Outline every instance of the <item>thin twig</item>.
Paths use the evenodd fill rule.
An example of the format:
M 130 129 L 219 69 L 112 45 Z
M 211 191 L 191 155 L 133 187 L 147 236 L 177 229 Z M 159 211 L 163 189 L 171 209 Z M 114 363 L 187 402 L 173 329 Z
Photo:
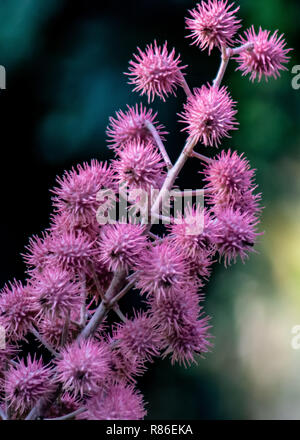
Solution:
M 126 276 L 125 271 L 120 271 L 115 273 L 111 283 L 103 300 L 96 310 L 93 316 L 85 327 L 81 332 L 78 337 L 78 339 L 82 338 L 86 339 L 95 332 L 105 317 L 109 310 L 113 306 L 109 303 L 120 289 L 125 280 Z
M 31 330 L 31 333 L 44 345 L 46 349 L 50 352 L 56 357 L 58 356 L 58 352 L 47 342 L 44 339 L 37 330 L 33 327 Z
M 190 88 L 182 72 L 180 70 L 181 84 L 181 85 L 187 96 L 188 97 L 192 95 L 191 89 Z
M 229 59 L 230 58 L 228 54 L 227 53 L 226 47 L 223 46 L 222 48 L 221 61 L 219 69 L 216 77 L 213 82 L 213 86 L 215 87 L 219 87 L 221 83 L 227 67 Z
M 117 315 L 124 323 L 127 322 L 127 318 L 126 317 L 122 312 L 118 304 L 116 302 L 115 305 L 111 308 L 113 308 L 113 310 Z
M 161 139 L 154 125 L 148 120 L 146 120 L 145 123 L 146 127 L 149 131 L 153 137 L 156 143 L 156 144 L 162 155 L 166 165 L 168 169 L 171 169 L 172 168 L 172 164 L 167 152 Z
M 118 293 L 118 294 L 114 296 L 112 300 L 110 301 L 109 306 L 111 307 L 115 304 L 135 285 L 135 279 L 131 281 Z
M 238 47 L 234 48 L 228 48 L 227 51 L 228 56 L 231 57 L 235 55 L 237 55 L 244 51 L 249 51 L 253 50 L 254 46 L 254 43 L 252 42 L 248 42 Z
M 60 417 L 52 418 L 46 418 L 43 420 L 67 420 L 75 418 L 78 415 L 85 411 L 87 409 L 84 407 L 82 407 L 70 413 Z
M 209 163 L 213 160 L 212 159 L 206 156 L 201 154 L 194 151 L 192 151 L 191 156 L 192 157 L 198 158 L 199 160 L 204 161 L 208 163 Z
M 162 205 L 168 196 L 169 192 L 173 185 L 179 173 L 183 167 L 186 161 L 190 156 L 193 149 L 196 144 L 196 138 L 188 138 L 184 147 L 176 162 L 172 168 L 168 173 L 166 178 L 158 195 L 151 209 L 151 216 L 159 214 Z

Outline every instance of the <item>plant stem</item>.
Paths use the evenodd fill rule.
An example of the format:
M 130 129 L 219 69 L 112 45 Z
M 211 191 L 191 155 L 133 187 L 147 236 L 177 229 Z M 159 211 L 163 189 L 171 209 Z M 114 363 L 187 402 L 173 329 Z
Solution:
M 224 45 L 222 48 L 221 61 L 219 69 L 216 77 L 213 82 L 213 86 L 215 87 L 219 87 L 221 83 L 227 67 L 230 56 L 227 53 L 226 47 Z
M 84 407 L 82 407 L 70 413 L 60 417 L 52 418 L 47 418 L 43 420 L 68 420 L 74 418 L 75 416 L 80 414 L 85 411 L 86 408 Z
M 176 162 L 173 167 L 169 171 L 162 187 L 159 193 L 157 198 L 154 203 L 151 210 L 151 215 L 158 215 L 160 211 L 162 204 L 168 196 L 169 192 L 173 185 L 178 175 L 185 163 L 189 156 L 190 157 L 194 147 L 196 144 L 196 140 L 193 138 L 188 138 L 184 147 Z
M 32 327 L 31 332 L 45 347 L 48 351 L 56 357 L 57 357 L 58 353 L 51 345 L 44 340 L 44 339 L 34 327 L 33 329 Z
M 120 289 L 124 282 L 126 277 L 126 271 L 119 271 L 121 272 L 116 272 L 109 287 L 103 300 L 96 310 L 93 316 L 83 330 L 82 330 L 77 339 L 83 338 L 86 339 L 95 332 L 97 328 L 103 320 L 106 315 L 108 311 L 111 307 L 110 302 L 116 294 Z
M 206 156 L 201 154 L 194 151 L 191 153 L 191 157 L 194 157 L 200 159 L 198 160 L 204 161 L 208 163 L 209 163 L 213 160 L 212 159 Z
M 246 50 L 249 51 L 253 50 L 254 46 L 254 43 L 252 42 L 248 42 L 238 47 L 234 48 L 228 48 L 227 51 L 228 56 L 231 57 L 235 55 L 237 55 Z
M 168 169 L 171 169 L 172 168 L 172 164 L 167 152 L 161 139 L 154 125 L 148 120 L 146 120 L 145 123 L 146 126 L 149 131 L 153 137 L 156 143 L 156 144 L 162 155 L 166 165 Z
M 181 85 L 185 92 L 187 96 L 188 97 L 192 95 L 191 89 L 190 88 L 182 72 L 180 70 L 181 81 Z

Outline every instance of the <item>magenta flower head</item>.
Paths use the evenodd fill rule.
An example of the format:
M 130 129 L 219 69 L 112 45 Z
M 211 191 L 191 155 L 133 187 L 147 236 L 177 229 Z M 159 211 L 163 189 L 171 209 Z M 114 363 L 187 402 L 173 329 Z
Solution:
M 118 160 L 113 161 L 113 167 L 116 173 L 116 179 L 120 186 L 126 184 L 131 189 L 135 189 L 140 188 L 145 190 L 149 190 L 153 187 L 158 188 L 162 179 L 164 166 L 164 163 L 161 155 L 151 142 L 146 143 L 142 142 L 129 142 L 123 150 L 119 152 L 119 156 Z
M 26 334 L 31 328 L 35 321 L 38 310 L 37 306 L 33 302 L 29 292 L 28 288 L 23 286 L 21 282 L 15 281 L 4 287 L 0 293 L 0 323 L 5 329 L 7 340 L 14 342 L 25 338 Z
M 111 168 L 105 163 L 98 162 L 97 160 L 92 160 L 90 164 L 86 163 L 77 166 L 77 171 L 73 168 L 70 172 L 66 172 L 62 178 L 57 178 L 58 187 L 53 189 L 54 196 L 52 199 L 57 212 L 67 215 L 64 220 L 69 220 L 67 226 L 71 225 L 84 227 L 96 221 L 96 213 L 100 203 L 96 200 L 96 196 L 100 189 L 113 187 L 113 176 Z
M 140 289 L 142 294 L 145 293 L 159 297 L 160 296 L 165 296 L 170 290 L 183 288 L 183 287 L 193 283 L 189 276 L 187 263 L 186 263 L 184 254 L 175 246 L 166 242 L 162 242 L 147 250 L 142 257 L 137 267 L 138 269 L 136 286 Z
M 235 109 L 235 103 L 231 98 L 225 86 L 220 88 L 210 85 L 204 86 L 194 89 L 194 94 L 188 97 L 187 103 L 184 106 L 184 112 L 180 115 L 183 119 L 180 121 L 188 125 L 182 131 L 186 130 L 191 137 L 194 137 L 197 142 L 200 140 L 206 146 L 216 146 L 217 148 L 223 137 L 229 137 L 228 132 L 236 128 L 237 123 L 234 117 L 237 112 Z
M 232 45 L 234 41 L 233 38 L 240 26 L 240 20 L 234 15 L 239 9 L 239 7 L 233 10 L 229 10 L 233 7 L 233 4 L 228 5 L 226 0 L 208 0 L 208 2 L 201 1 L 196 8 L 190 11 L 191 17 L 186 19 L 187 29 L 191 32 L 189 36 L 194 40 L 192 44 L 196 44 L 203 50 L 208 49 L 209 54 L 214 47 L 218 47 L 220 49 L 224 46 L 228 46 Z
M 248 252 L 254 252 L 253 246 L 255 245 L 256 238 L 263 233 L 256 232 L 256 225 L 260 222 L 246 212 L 243 213 L 238 210 L 234 210 L 231 206 L 219 212 L 217 217 L 221 227 L 221 234 L 216 241 L 220 256 L 224 256 L 225 268 L 233 260 L 235 263 L 238 256 L 239 256 L 243 262 L 248 256 Z
M 134 59 L 129 62 L 130 66 L 128 75 L 131 76 L 130 83 L 135 85 L 134 91 L 140 92 L 143 96 L 145 93 L 148 97 L 148 102 L 152 102 L 157 94 L 164 102 L 169 93 L 175 95 L 175 91 L 178 85 L 182 85 L 182 70 L 187 66 L 180 66 L 181 61 L 179 55 L 175 59 L 175 48 L 168 54 L 167 43 L 166 41 L 163 47 L 157 45 L 157 41 L 154 41 L 154 45 L 151 44 L 146 47 L 145 52 L 138 48 L 139 55 L 134 54 L 135 61 Z
M 24 412 L 29 410 L 42 398 L 46 401 L 55 389 L 55 383 L 52 376 L 54 372 L 48 367 L 43 365 L 42 359 L 36 360 L 35 357 L 33 359 L 28 355 L 26 364 L 22 358 L 16 365 L 10 367 L 5 377 L 5 385 L 4 385 L 7 403 L 18 413 L 23 414 Z
M 116 383 L 111 385 L 107 391 L 103 391 L 87 400 L 86 405 L 86 411 L 76 417 L 79 419 L 98 420 L 139 420 L 144 418 L 146 414 L 144 407 L 143 398 L 141 394 L 132 387 L 134 386 L 123 383 Z
M 145 234 L 145 227 L 139 224 L 123 223 L 117 223 L 115 224 L 107 225 L 103 226 L 100 232 L 99 249 L 100 261 L 107 266 L 109 270 L 115 271 L 119 271 L 123 270 L 128 271 L 136 266 L 141 256 L 145 251 L 147 244 L 147 238 Z
M 270 31 L 264 30 L 260 27 L 258 33 L 255 32 L 254 26 L 253 26 L 245 32 L 245 36 L 240 38 L 241 44 L 249 43 L 253 43 L 253 49 L 249 51 L 245 50 L 238 55 L 236 59 L 239 65 L 236 69 L 242 71 L 242 75 L 250 74 L 250 80 L 253 82 L 257 77 L 259 82 L 264 75 L 266 82 L 270 76 L 276 79 L 280 74 L 280 70 L 287 70 L 286 66 L 283 66 L 291 59 L 287 55 L 292 49 L 285 48 L 286 43 L 282 35 L 278 36 L 278 31 L 276 31 L 270 36 Z
M 151 109 L 147 110 L 141 103 L 139 107 L 137 103 L 134 108 L 127 105 L 128 109 L 125 113 L 122 111 L 116 112 L 116 118 L 110 117 L 110 124 L 108 127 L 106 132 L 109 138 L 111 145 L 110 147 L 118 153 L 128 142 L 146 142 L 154 140 L 146 126 L 146 122 L 150 122 L 155 128 L 162 140 L 164 140 L 163 135 L 167 134 L 164 128 L 156 119 L 157 113 L 153 113 Z
M 77 308 L 78 309 L 82 303 L 82 298 L 81 294 L 83 289 L 82 284 L 74 279 L 74 275 L 58 266 L 51 266 L 44 269 L 42 273 L 36 275 L 30 285 L 29 290 L 33 300 L 37 303 L 41 313 L 48 314 L 53 317 L 54 315 L 59 316 L 66 316 L 73 310 Z
M 161 343 L 161 336 L 152 318 L 144 313 L 139 313 L 137 312 L 132 320 L 128 320 L 123 324 L 119 324 L 114 331 L 113 339 L 117 342 L 118 347 L 126 357 L 133 357 L 135 356 L 142 360 L 146 360 L 151 361 L 153 357 L 158 356 Z
M 73 395 L 78 395 L 83 396 L 97 393 L 103 385 L 104 381 L 109 373 L 109 367 L 110 355 L 108 347 L 105 343 L 89 339 L 79 341 L 65 347 L 61 352 L 61 358 L 56 360 L 57 367 L 58 379 L 63 385 L 63 389 Z

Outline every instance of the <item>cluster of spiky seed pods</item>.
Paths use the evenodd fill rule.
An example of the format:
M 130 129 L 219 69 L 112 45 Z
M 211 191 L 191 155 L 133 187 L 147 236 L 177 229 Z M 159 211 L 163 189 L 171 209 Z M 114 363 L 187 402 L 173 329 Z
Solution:
M 68 418 L 89 419 L 142 419 L 146 414 L 142 396 L 136 389 L 137 377 L 143 374 L 155 357 L 170 356 L 172 363 L 178 362 L 187 366 L 212 349 L 211 320 L 205 313 L 203 288 L 211 275 L 213 265 L 218 259 L 228 265 L 239 257 L 244 261 L 254 249 L 261 210 L 260 199 L 254 180 L 254 171 L 245 157 L 235 151 L 222 151 L 212 159 L 194 151 L 198 143 L 210 148 L 218 147 L 231 130 L 237 129 L 235 102 L 221 82 L 229 59 L 234 58 L 243 74 L 249 74 L 251 80 L 278 76 L 288 58 L 283 37 L 261 29 L 256 33 L 253 26 L 240 37 L 236 35 L 241 25 L 236 15 L 239 10 L 223 0 L 208 0 L 197 5 L 185 22 L 194 44 L 210 53 L 215 48 L 221 52 L 221 65 L 215 81 L 191 91 L 183 73 L 185 67 L 173 49 L 170 53 L 166 45 L 150 44 L 131 61 L 128 74 L 135 91 L 147 96 L 150 103 L 156 96 L 164 100 L 181 86 L 188 96 L 180 118 L 188 135 L 187 142 L 175 165 L 172 165 L 164 146 L 166 130 L 158 121 L 156 113 L 140 104 L 118 112 L 111 118 L 107 131 L 110 147 L 117 157 L 109 164 L 95 160 L 78 166 L 57 179 L 57 185 L 53 190 L 53 211 L 49 228 L 40 236 L 31 238 L 24 257 L 27 268 L 27 276 L 24 282 L 14 281 L 6 285 L 0 293 L 0 323 L 5 332 L 6 344 L 0 351 L 0 416 L 4 419 Z M 114 195 L 108 204 L 120 201 L 120 190 L 128 194 L 133 190 L 141 190 L 148 195 L 155 189 L 157 194 L 149 212 L 161 219 L 167 192 L 172 190 L 177 175 L 189 157 L 200 159 L 199 171 L 202 177 L 206 205 L 189 204 L 183 213 L 174 213 L 161 236 L 153 235 L 149 221 L 131 222 L 122 218 L 99 225 L 98 213 L 101 191 L 109 191 Z M 145 307 L 125 317 L 118 302 L 129 291 L 144 296 Z M 30 332 L 38 340 L 52 360 L 47 365 L 37 356 L 25 355 L 22 349 Z M 106 315 L 113 312 L 118 321 L 108 326 Z M 136 211 L 141 210 L 141 198 Z

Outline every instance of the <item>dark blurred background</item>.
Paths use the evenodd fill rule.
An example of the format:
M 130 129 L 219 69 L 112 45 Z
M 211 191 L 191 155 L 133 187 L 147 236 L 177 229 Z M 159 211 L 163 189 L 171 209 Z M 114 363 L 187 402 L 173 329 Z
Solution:
M 215 345 L 213 352 L 189 369 L 171 367 L 168 360 L 155 362 L 139 385 L 148 401 L 149 418 L 218 419 L 300 418 L 300 351 L 291 348 L 292 327 L 300 323 L 300 132 L 299 127 L 300 105 L 300 91 L 292 88 L 292 66 L 300 64 L 299 49 L 300 2 L 296 0 L 240 0 L 240 14 L 245 29 L 252 24 L 284 33 L 289 47 L 294 48 L 288 70 L 277 80 L 252 84 L 235 71 L 235 62 L 231 62 L 224 79 L 238 105 L 240 128 L 222 147 L 245 152 L 253 167 L 257 169 L 257 181 L 263 194 L 264 211 L 262 229 L 265 233 L 257 249 L 246 265 L 238 264 L 227 269 L 215 265 L 214 273 L 206 288 L 206 310 L 213 318 Z M 211 56 L 190 45 L 186 37 L 184 18 L 197 2 L 186 0 L 93 1 L 55 0 L 0 0 L 0 62 L 7 70 L 7 89 L 0 92 L 1 136 L 1 239 L 2 263 L 0 268 L 1 286 L 12 278 L 24 279 L 24 265 L 20 256 L 29 237 L 48 226 L 51 205 L 49 189 L 54 185 L 56 175 L 84 160 L 113 158 L 107 147 L 105 131 L 109 116 L 119 109 L 146 100 L 132 93 L 124 72 L 138 44 L 142 48 L 156 38 L 161 44 L 167 39 L 170 47 L 175 46 L 187 68 L 187 80 L 192 88 L 214 79 L 219 63 L 219 53 L 215 49 Z M 177 98 L 171 97 L 164 103 L 156 99 L 151 107 L 159 112 L 159 120 L 168 128 L 167 148 L 173 161 L 181 149 L 185 139 L 176 115 L 182 108 L 184 93 L 179 89 Z M 185 188 L 201 187 L 198 161 L 191 159 L 181 177 Z M 216 154 L 216 149 L 209 149 L 206 154 Z

